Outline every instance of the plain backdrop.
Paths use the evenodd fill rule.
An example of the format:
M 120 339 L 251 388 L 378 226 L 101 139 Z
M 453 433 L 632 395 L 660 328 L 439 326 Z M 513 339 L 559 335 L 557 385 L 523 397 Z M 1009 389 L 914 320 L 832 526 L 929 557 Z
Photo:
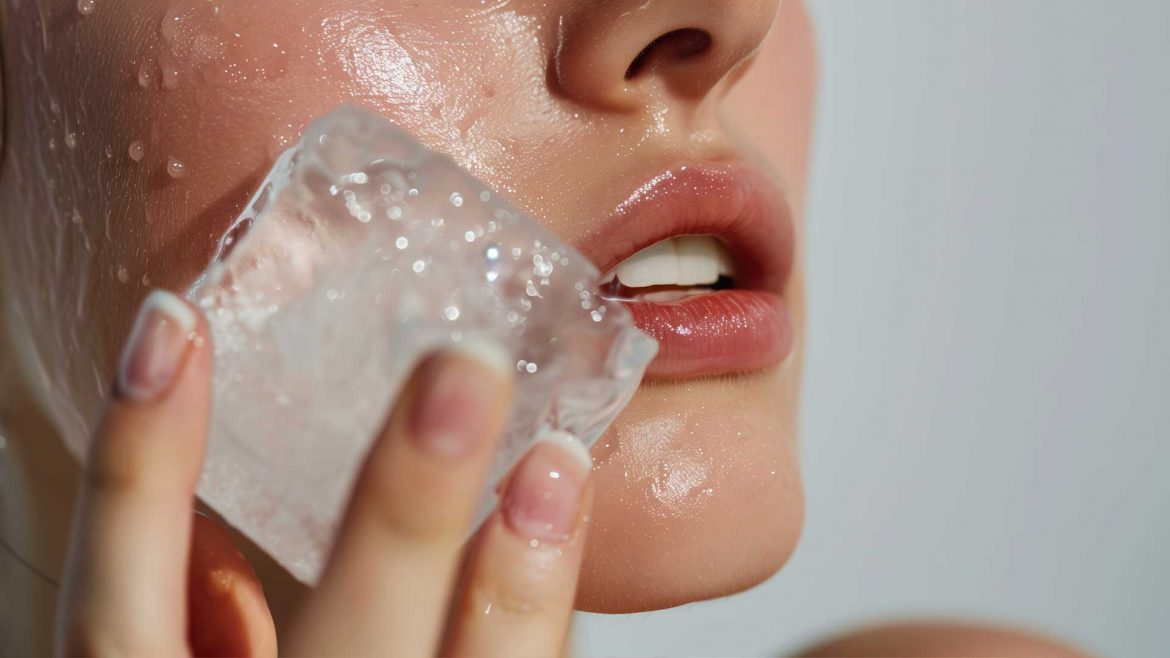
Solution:
M 1165 656 L 1170 649 L 1170 243 L 1170 1 L 894 0 L 887 2 L 830 0 L 810 3 L 820 40 L 821 98 L 809 216 L 811 316 L 801 450 L 809 500 L 807 529 L 793 561 L 773 580 L 742 596 L 662 612 L 620 617 L 578 615 L 581 654 L 779 655 L 847 626 L 904 615 L 941 614 L 1018 622 L 1063 635 L 1107 656 Z

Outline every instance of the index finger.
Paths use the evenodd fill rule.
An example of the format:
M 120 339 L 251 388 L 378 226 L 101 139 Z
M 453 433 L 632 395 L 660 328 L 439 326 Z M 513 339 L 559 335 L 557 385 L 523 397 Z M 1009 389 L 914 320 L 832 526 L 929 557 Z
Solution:
M 203 458 L 209 401 L 210 352 L 206 325 L 190 304 L 172 294 L 157 290 L 149 295 L 142 306 L 121 360 L 117 381 L 88 453 L 75 519 L 56 633 L 57 650 L 66 653 L 173 655 L 186 653 L 186 582 L 191 533 L 193 493 Z

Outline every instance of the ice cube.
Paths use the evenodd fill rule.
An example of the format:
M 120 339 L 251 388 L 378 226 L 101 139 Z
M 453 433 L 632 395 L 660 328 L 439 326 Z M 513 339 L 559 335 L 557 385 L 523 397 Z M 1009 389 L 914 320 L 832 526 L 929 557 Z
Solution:
M 479 520 L 492 510 L 494 487 L 543 431 L 565 430 L 592 445 L 630 399 L 658 345 L 635 328 L 626 309 L 597 295 L 598 272 L 585 257 L 531 220 L 446 157 L 430 151 L 382 117 L 355 107 L 343 107 L 312 123 L 298 145 L 282 156 L 247 209 L 222 238 L 215 259 L 188 294 L 210 321 L 215 350 L 214 403 L 211 438 L 198 493 L 213 508 L 303 581 L 316 582 L 357 470 L 402 383 L 420 357 L 441 346 L 468 340 L 492 340 L 508 349 L 516 361 L 516 399 L 485 491 Z

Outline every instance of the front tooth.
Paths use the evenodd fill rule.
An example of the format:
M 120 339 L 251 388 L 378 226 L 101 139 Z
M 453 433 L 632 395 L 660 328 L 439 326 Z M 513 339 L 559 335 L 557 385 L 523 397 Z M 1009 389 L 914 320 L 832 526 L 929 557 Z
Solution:
M 720 273 L 720 258 L 726 251 L 718 240 L 710 236 L 686 236 L 676 239 L 676 251 L 679 261 L 679 277 L 676 284 L 683 286 L 707 286 L 717 283 Z
M 734 277 L 735 273 L 735 266 L 730 253 L 726 248 L 721 245 L 718 250 L 717 269 L 717 274 L 723 276 Z
M 666 240 L 647 247 L 624 261 L 616 268 L 617 279 L 625 286 L 633 288 L 648 287 L 659 285 L 670 285 L 677 280 L 679 272 L 679 263 L 673 240 Z

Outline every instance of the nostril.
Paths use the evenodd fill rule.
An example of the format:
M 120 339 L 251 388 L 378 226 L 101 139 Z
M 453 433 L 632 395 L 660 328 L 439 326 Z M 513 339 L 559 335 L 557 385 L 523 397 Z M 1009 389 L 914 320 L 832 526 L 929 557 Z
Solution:
M 633 60 L 626 71 L 625 79 L 629 80 L 638 76 L 646 67 L 652 58 L 664 58 L 670 61 L 681 61 L 700 55 L 705 52 L 711 47 L 712 41 L 711 35 L 707 31 L 696 28 L 686 28 L 672 31 L 658 37 L 645 47 Z

